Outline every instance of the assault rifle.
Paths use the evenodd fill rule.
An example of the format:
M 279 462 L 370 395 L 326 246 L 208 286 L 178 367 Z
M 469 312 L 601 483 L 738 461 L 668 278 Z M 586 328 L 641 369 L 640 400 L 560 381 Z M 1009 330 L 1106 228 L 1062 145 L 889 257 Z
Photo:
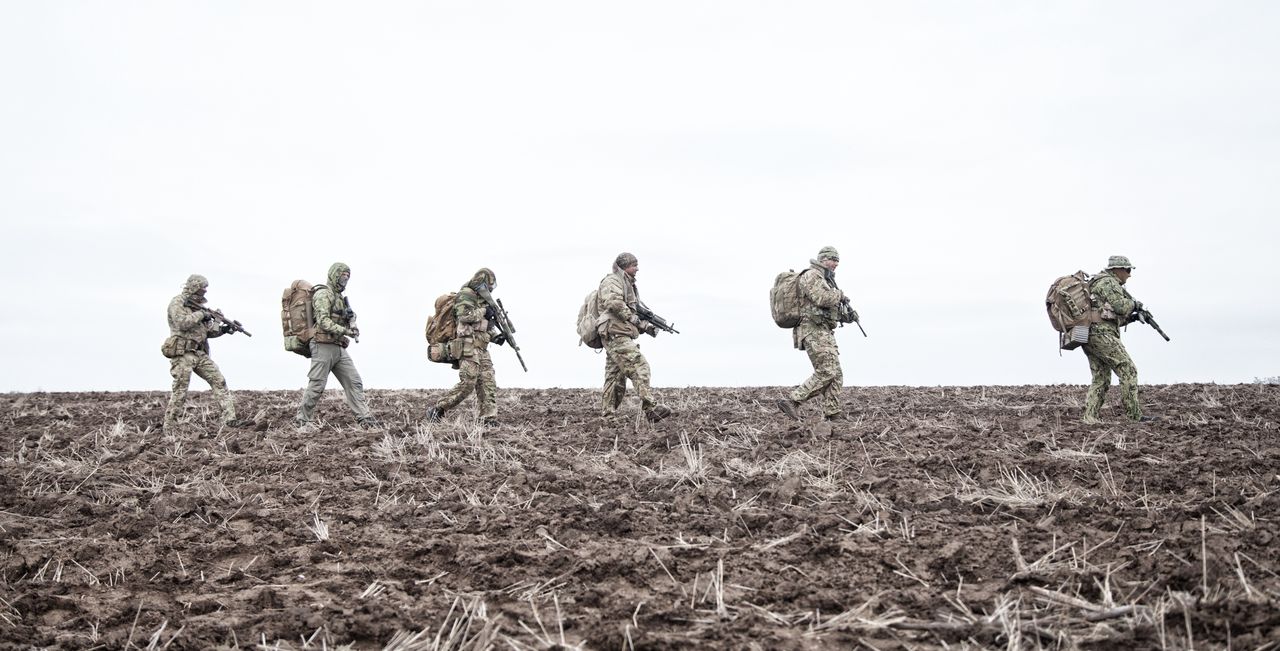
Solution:
M 640 319 L 645 320 L 652 324 L 656 328 L 665 332 L 676 334 L 680 334 L 678 330 L 674 328 L 674 324 L 668 322 L 664 319 L 657 315 L 642 302 L 637 301 L 635 312 Z
M 520 349 L 513 336 L 516 330 L 500 299 L 495 300 L 488 291 L 483 291 L 479 293 L 487 304 L 486 317 L 492 320 L 500 332 L 492 341 L 498 345 L 509 344 L 516 355 L 524 371 L 529 371 L 520 353 Z
M 1163 331 L 1156 321 L 1151 313 L 1143 307 L 1136 307 L 1131 317 L 1132 319 L 1146 324 L 1155 329 L 1165 341 L 1170 341 L 1170 337 Z
M 866 338 L 868 335 L 861 325 L 859 319 L 855 318 L 856 313 L 853 309 L 848 299 L 846 298 L 841 300 L 839 307 L 839 320 L 842 326 L 846 323 L 854 323 Z
M 194 310 L 198 310 L 203 311 L 206 315 L 205 320 L 215 320 L 221 323 L 224 329 L 229 333 L 240 332 L 250 337 L 252 336 L 242 325 L 239 321 L 230 319 L 219 310 L 206 307 L 189 299 L 184 302 L 185 306 Z

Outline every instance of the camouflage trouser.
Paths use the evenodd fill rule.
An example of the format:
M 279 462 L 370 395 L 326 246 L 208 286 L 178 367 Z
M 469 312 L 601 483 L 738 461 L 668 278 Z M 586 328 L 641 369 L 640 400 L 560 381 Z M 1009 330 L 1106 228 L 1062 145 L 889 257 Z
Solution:
M 1129 418 L 1136 420 L 1141 418 L 1142 414 L 1138 396 L 1138 380 L 1136 367 L 1124 347 L 1117 332 L 1095 327 L 1091 330 L 1088 343 L 1082 346 L 1089 363 L 1092 374 L 1092 381 L 1088 390 L 1084 415 L 1085 420 L 1097 419 L 1110 385 L 1112 371 L 1118 376 L 1125 410 Z
M 477 400 L 480 419 L 496 417 L 497 413 L 496 402 L 497 387 L 494 369 L 487 345 L 475 346 L 472 337 L 464 337 L 463 355 L 459 363 L 459 382 L 449 391 L 441 397 L 435 406 L 444 412 L 455 407 L 467 398 L 474 390 Z
M 164 420 L 164 427 L 169 428 L 175 425 L 182 412 L 192 371 L 207 382 L 211 388 L 215 398 L 221 406 L 223 422 L 234 420 L 236 415 L 233 399 L 228 390 L 226 380 L 215 363 L 203 350 L 186 353 L 179 357 L 171 358 L 172 392 Z
M 790 396 L 793 401 L 802 403 L 819 394 L 823 395 L 823 410 L 825 416 L 835 415 L 841 413 L 841 403 L 839 392 L 843 384 L 843 375 L 839 360 L 839 352 L 832 330 L 818 329 L 804 339 L 803 344 L 815 372 L 802 384 L 793 391 Z
M 633 387 L 641 400 L 643 410 L 648 411 L 655 406 L 650 387 L 650 367 L 640 350 L 639 345 L 634 339 L 624 335 L 614 335 L 607 338 L 605 343 L 606 359 L 604 386 L 602 400 L 602 415 L 607 416 L 612 415 L 622 403 L 626 390 L 626 383 L 629 378 Z
M 361 377 L 354 365 L 352 358 L 341 345 L 311 341 L 310 345 L 311 357 L 311 365 L 308 375 L 308 380 L 296 418 L 301 423 L 311 422 L 317 404 L 323 394 L 330 372 L 337 378 L 344 391 L 344 400 L 359 421 L 370 416 L 370 411 L 365 398 Z

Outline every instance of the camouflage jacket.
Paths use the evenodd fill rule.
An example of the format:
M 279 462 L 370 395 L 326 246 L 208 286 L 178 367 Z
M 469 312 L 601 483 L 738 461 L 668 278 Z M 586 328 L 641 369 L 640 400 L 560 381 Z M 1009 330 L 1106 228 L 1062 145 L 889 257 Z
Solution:
M 1126 325 L 1132 321 L 1131 317 L 1136 306 L 1136 301 L 1115 275 L 1107 269 L 1098 273 L 1090 282 L 1090 292 L 1096 306 L 1101 310 L 1103 321 L 1092 326 L 1096 328 L 1108 329 L 1117 333 L 1120 326 Z
M 795 347 L 803 349 L 804 340 L 818 330 L 832 331 L 839 325 L 839 305 L 844 293 L 826 279 L 829 271 L 820 264 L 811 261 L 810 268 L 799 276 L 801 294 L 805 301 L 805 312 L 800 325 L 793 329 L 793 340 Z
M 640 334 L 639 328 L 631 322 L 638 300 L 638 293 L 634 279 L 624 271 L 615 267 L 615 271 L 602 279 L 598 289 L 599 311 L 602 317 L 607 316 L 607 320 L 602 323 L 598 328 L 603 338 L 621 335 L 636 339 Z
M 467 286 L 460 289 L 457 294 L 454 306 L 454 314 L 457 324 L 457 337 L 472 337 L 475 344 L 482 346 L 487 345 L 491 338 L 489 321 L 487 317 L 488 304 L 473 288 Z
M 189 350 L 201 349 L 208 353 L 207 339 L 216 337 L 222 334 L 220 327 L 212 319 L 206 320 L 195 314 L 196 310 L 185 304 L 191 297 L 185 293 L 181 293 L 173 298 L 168 306 L 167 317 L 171 336 L 183 339 L 189 342 L 185 348 Z

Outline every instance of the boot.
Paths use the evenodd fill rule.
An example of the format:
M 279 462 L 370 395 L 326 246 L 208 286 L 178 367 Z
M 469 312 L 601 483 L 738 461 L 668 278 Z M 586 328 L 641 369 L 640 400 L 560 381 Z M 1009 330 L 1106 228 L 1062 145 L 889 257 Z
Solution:
M 381 427 L 381 423 L 375 418 L 371 416 L 363 418 L 357 420 L 359 426 L 365 429 L 376 429 Z
M 783 413 L 795 420 L 800 420 L 798 409 L 801 404 L 787 397 L 777 400 L 776 404 Z
M 644 411 L 644 415 L 647 420 L 652 423 L 658 422 L 672 415 L 673 413 L 671 409 L 661 404 L 653 406 L 649 409 Z
M 445 414 L 445 411 L 437 407 L 432 406 L 426 413 L 426 420 L 430 422 L 440 422 Z
M 255 421 L 247 419 L 241 419 L 235 418 L 224 422 L 224 426 L 231 428 L 247 428 L 252 427 L 256 424 Z
M 844 414 L 840 412 L 824 415 L 824 420 L 834 422 L 847 420 Z
M 487 427 L 495 427 L 500 423 L 496 417 L 490 416 L 482 419 L 482 424 Z

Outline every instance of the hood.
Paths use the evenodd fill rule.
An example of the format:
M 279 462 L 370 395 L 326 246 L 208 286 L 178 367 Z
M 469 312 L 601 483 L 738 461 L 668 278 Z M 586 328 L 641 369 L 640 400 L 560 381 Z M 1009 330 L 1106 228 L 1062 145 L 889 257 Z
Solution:
M 334 262 L 328 270 L 327 281 L 328 286 L 336 291 L 341 292 L 343 288 L 339 288 L 338 283 L 338 279 L 341 274 L 350 272 L 350 268 L 347 264 L 340 262 Z
M 496 286 L 496 276 L 493 271 L 487 268 L 480 268 L 464 286 L 481 293 L 483 285 L 483 291 L 492 291 Z
M 202 275 L 196 274 L 191 274 L 185 282 L 182 289 L 181 294 L 184 300 L 194 298 L 201 291 L 207 289 L 208 285 L 207 278 Z

